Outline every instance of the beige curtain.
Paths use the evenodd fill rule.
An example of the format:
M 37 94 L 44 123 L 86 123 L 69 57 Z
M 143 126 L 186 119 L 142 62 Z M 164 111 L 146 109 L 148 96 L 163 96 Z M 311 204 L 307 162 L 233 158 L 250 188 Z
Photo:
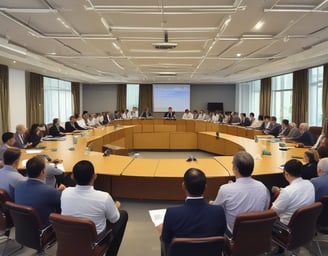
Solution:
M 5 132 L 9 131 L 9 114 L 8 116 L 9 108 L 9 87 L 8 80 L 9 82 L 8 73 L 8 66 L 2 65 L 0 65 L 0 118 L 1 122 L 0 127 L 0 135 Z M 2 142 L 1 140 L 0 145 Z
M 71 84 L 72 98 L 72 113 L 80 113 L 80 83 L 76 82 L 72 82 Z
M 270 115 L 271 101 L 271 77 L 267 78 L 261 79 L 260 99 L 260 108 L 259 110 L 261 115 Z
M 326 135 L 328 135 L 327 132 L 328 126 L 327 128 L 328 122 L 328 63 L 324 65 L 323 85 L 322 106 L 323 119 L 322 117 L 323 123 L 323 128 Z
M 145 108 L 149 108 L 149 112 L 153 112 L 153 88 L 152 84 L 140 84 L 139 89 L 139 114 L 141 114 L 144 110 Z
M 304 70 L 299 70 L 294 72 L 293 75 L 293 87 L 292 108 L 292 118 L 293 122 L 299 124 L 303 122 L 307 122 L 308 118 L 308 69 L 302 69 Z
M 117 110 L 121 110 L 126 109 L 126 84 L 121 84 L 119 85 L 118 85 L 117 102 Z
M 44 101 L 43 80 L 43 76 L 39 74 L 34 73 L 30 73 L 30 77 L 29 86 L 28 85 L 26 89 L 27 105 L 27 124 L 29 128 L 33 123 L 40 123 L 38 124 L 44 123 Z

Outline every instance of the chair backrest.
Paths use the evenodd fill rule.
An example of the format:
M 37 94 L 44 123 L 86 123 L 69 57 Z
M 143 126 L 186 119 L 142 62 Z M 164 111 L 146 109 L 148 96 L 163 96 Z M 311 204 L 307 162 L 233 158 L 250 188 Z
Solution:
M 231 248 L 232 255 L 257 255 L 261 253 L 269 252 L 271 249 L 272 239 L 272 231 L 273 223 L 276 221 L 277 217 L 276 213 L 272 210 L 267 210 L 263 211 L 242 213 L 237 216 L 234 225 L 232 240 L 233 245 Z
M 169 247 L 168 256 L 206 256 L 216 256 L 221 255 L 224 245 L 224 236 L 213 236 L 215 237 L 192 238 L 174 238 L 171 243 Z
M 69 256 L 73 255 L 86 256 L 98 255 L 102 255 L 108 249 L 108 245 L 104 244 L 103 248 L 95 248 L 94 245 L 97 240 L 97 234 L 95 224 L 91 220 L 87 219 L 70 216 L 66 216 L 55 213 L 50 213 L 50 222 L 52 223 L 54 230 L 56 234 L 57 242 L 57 255 L 64 256 Z
M 5 202 L 8 201 L 12 201 L 11 197 L 10 196 L 6 190 L 2 189 L 0 189 L 0 210 L 1 216 L 0 214 L 1 221 L 0 219 L 1 225 L 1 230 L 9 229 L 14 226 L 13 225 L 12 219 L 7 208 L 6 209 Z
M 318 231 L 325 234 L 328 234 L 328 194 L 327 196 L 323 196 L 321 200 L 323 207 L 322 211 L 318 218 Z
M 40 251 L 42 251 L 42 244 L 40 240 L 40 236 L 42 228 L 41 220 L 39 215 L 35 209 L 31 207 L 18 204 L 8 201 L 4 204 L 8 209 L 12 217 L 15 228 L 15 240 L 19 243 L 30 248 Z
M 316 231 L 317 223 L 318 218 L 322 210 L 322 202 L 318 202 L 308 206 L 300 208 L 294 212 L 292 216 L 288 225 L 289 231 L 290 229 L 290 234 L 288 243 L 287 248 L 289 250 L 293 250 L 303 245 L 312 241 Z

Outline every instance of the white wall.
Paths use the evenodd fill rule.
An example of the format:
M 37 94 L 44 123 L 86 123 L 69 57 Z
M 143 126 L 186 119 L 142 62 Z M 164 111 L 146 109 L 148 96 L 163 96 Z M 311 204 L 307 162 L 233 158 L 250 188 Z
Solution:
M 17 124 L 22 124 L 26 125 L 26 102 L 25 75 L 25 71 L 9 68 L 9 130 L 14 132 Z

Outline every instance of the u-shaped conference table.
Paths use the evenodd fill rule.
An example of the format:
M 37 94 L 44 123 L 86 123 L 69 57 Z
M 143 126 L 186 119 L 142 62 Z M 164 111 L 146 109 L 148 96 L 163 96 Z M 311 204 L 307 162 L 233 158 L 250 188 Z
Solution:
M 253 176 L 262 181 L 269 187 L 273 185 L 283 185 L 285 182 L 282 176 L 282 170 L 278 167 L 293 157 L 302 157 L 305 149 L 293 147 L 292 143 L 287 151 L 280 150 L 278 141 L 272 138 L 260 135 L 261 131 L 253 130 L 241 127 L 195 120 L 135 119 L 131 120 L 116 120 L 109 126 L 96 128 L 77 135 L 67 135 L 64 141 L 43 141 L 40 145 L 45 147 L 41 152 L 29 154 L 29 151 L 23 150 L 22 160 L 30 158 L 33 154 L 46 154 L 53 158 L 63 159 L 63 163 L 66 172 L 70 173 L 75 163 L 83 159 L 91 161 L 94 165 L 97 177 L 95 188 L 110 192 L 113 197 L 124 198 L 183 200 L 185 195 L 181 188 L 182 177 L 187 169 L 193 167 L 203 170 L 207 177 L 207 188 L 205 196 L 211 198 L 216 196 L 219 186 L 227 182 L 233 178 L 232 165 L 232 155 L 241 150 L 245 150 L 254 156 L 255 162 Z M 148 159 L 117 155 L 103 156 L 103 146 L 109 144 L 132 150 L 182 150 L 186 151 L 201 150 L 218 155 L 211 158 L 201 159 L 188 162 L 184 159 Z M 263 149 L 272 155 L 262 155 Z M 77 137 L 77 143 L 73 144 L 74 136 Z M 258 140 L 253 140 L 256 135 Z M 86 148 L 91 148 L 90 153 Z

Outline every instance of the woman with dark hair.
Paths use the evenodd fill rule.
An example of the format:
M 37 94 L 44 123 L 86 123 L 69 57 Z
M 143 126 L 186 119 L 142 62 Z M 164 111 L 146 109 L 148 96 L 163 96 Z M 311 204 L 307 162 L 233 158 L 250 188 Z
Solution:
M 319 158 L 319 156 L 317 150 L 313 149 L 308 149 L 308 150 L 304 152 L 304 156 L 303 160 L 305 164 L 303 165 L 301 175 L 303 179 L 310 179 L 314 177 L 317 177 L 317 165 Z
M 42 137 L 40 130 L 39 124 L 32 124 L 32 125 L 29 130 L 27 135 L 26 140 L 27 143 L 31 143 L 31 147 L 35 147 L 36 145 L 40 143 Z

